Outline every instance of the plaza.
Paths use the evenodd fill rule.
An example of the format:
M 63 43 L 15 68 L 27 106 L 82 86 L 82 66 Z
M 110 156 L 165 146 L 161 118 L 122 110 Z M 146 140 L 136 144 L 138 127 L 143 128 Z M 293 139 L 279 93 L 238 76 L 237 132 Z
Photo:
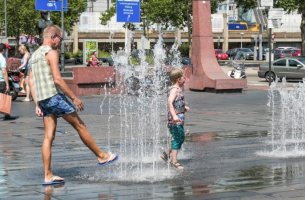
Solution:
M 80 96 L 85 105 L 85 110 L 79 113 L 99 146 L 106 151 L 118 154 L 119 160 L 106 166 L 99 166 L 95 157 L 82 142 L 74 129 L 60 118 L 58 122 L 56 136 L 52 150 L 52 173 L 65 178 L 65 184 L 43 186 L 43 166 L 41 158 L 41 145 L 44 135 L 44 125 L 41 117 L 36 117 L 34 104 L 29 102 L 14 101 L 12 114 L 20 117 L 13 121 L 0 121 L 0 198 L 5 199 L 120 199 L 235 199 L 304 199 L 304 156 L 280 157 L 269 153 L 273 149 L 274 135 L 274 117 L 276 113 L 267 105 L 271 105 L 268 83 L 257 78 L 257 67 L 246 68 L 247 79 L 232 79 L 226 75 L 228 67 L 219 65 L 215 58 L 213 39 L 209 19 L 211 15 L 209 1 L 194 1 L 193 26 L 193 46 L 192 57 L 191 76 L 186 78 L 186 84 L 191 90 L 185 89 L 186 101 L 191 110 L 187 113 L 185 126 L 186 140 L 179 155 L 179 162 L 184 166 L 184 170 L 178 170 L 162 160 L 160 155 L 169 145 L 170 140 L 167 125 L 167 111 L 166 107 L 167 89 L 165 82 L 164 64 L 162 61 L 164 48 L 161 41 L 155 45 L 155 61 L 150 86 L 143 81 L 150 75 L 146 71 L 148 64 L 141 62 L 139 80 L 141 87 L 134 93 L 129 93 L 127 80 L 134 75 L 130 69 L 135 67 L 128 62 L 128 55 L 121 53 L 123 59 L 114 64 L 116 72 L 122 80 L 115 79 L 115 83 L 108 86 L 117 88 L 102 87 L 98 81 L 94 87 L 105 92 L 93 95 L 75 94 Z M 83 83 L 73 74 L 76 84 L 88 89 L 94 78 L 82 72 L 83 77 L 92 79 Z M 289 83 L 282 88 L 293 90 L 295 85 Z M 304 140 L 296 142 L 302 149 Z M 100 81 L 100 73 L 96 73 L 94 77 Z M 273 104 L 277 103 L 278 98 L 273 98 Z M 113 93 L 111 89 L 117 89 L 118 93 Z M 281 123 L 275 123 L 281 127 Z
M 40 152 L 43 130 L 42 119 L 34 116 L 34 103 L 13 102 L 13 113 L 18 113 L 19 119 L 10 122 L 0 121 L 1 127 L 0 152 L 0 199 L 130 199 L 275 199 L 302 199 L 304 195 L 304 160 L 300 158 L 279 159 L 258 156 L 257 152 L 267 150 L 270 137 L 270 112 L 267 106 L 268 100 L 268 90 L 255 90 L 250 87 L 241 93 L 224 93 L 220 94 L 201 92 L 186 91 L 186 98 L 192 110 L 187 114 L 187 121 L 185 125 L 188 135 L 181 154 L 181 163 L 186 167 L 182 172 L 170 167 L 156 155 L 156 163 L 162 170 L 152 178 L 150 174 L 152 170 L 151 166 L 145 166 L 141 177 L 132 177 L 119 175 L 123 165 L 132 165 L 132 161 L 121 156 L 117 163 L 104 167 L 97 166 L 95 157 L 81 142 L 76 132 L 64 120 L 59 120 L 53 151 L 53 167 L 54 173 L 64 177 L 66 181 L 65 185 L 44 187 L 41 184 L 43 180 L 42 162 Z M 107 150 L 118 152 L 120 147 L 120 127 L 115 119 L 119 119 L 119 115 L 108 114 L 109 107 L 119 109 L 119 97 L 115 95 L 103 96 L 105 95 L 81 97 L 85 104 L 85 110 L 79 114 L 87 124 L 99 146 Z M 166 117 L 161 115 L 163 121 L 161 138 L 167 140 Z M 126 170 L 128 174 L 134 172 Z

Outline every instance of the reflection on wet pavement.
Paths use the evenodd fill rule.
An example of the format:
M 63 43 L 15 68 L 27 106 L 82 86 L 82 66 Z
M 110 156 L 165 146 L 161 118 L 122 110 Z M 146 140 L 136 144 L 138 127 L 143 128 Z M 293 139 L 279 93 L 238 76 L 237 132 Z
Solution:
M 55 196 L 57 194 L 55 193 L 63 189 L 64 189 L 64 185 L 60 184 L 61 185 L 55 185 L 45 186 L 44 189 L 44 200 L 51 200 L 53 195 Z
M 133 164 L 137 160 L 127 160 L 123 157 L 114 165 L 107 167 L 97 167 L 95 160 L 79 140 L 73 140 L 72 134 L 58 134 L 54 150 L 55 173 L 66 178 L 67 184 L 59 188 L 53 186 L 44 188 L 40 184 L 42 180 L 42 173 L 40 157 L 40 141 L 36 134 L 20 134 L 10 133 L 5 137 L 0 138 L 0 197 L 14 199 L 15 195 L 28 195 L 29 199 L 38 195 L 37 199 L 65 199 L 66 194 L 72 199 L 86 198 L 93 199 L 141 199 L 145 194 L 149 198 L 179 199 L 197 197 L 201 199 L 210 198 L 211 196 L 231 191 L 261 190 L 267 188 L 292 184 L 305 184 L 305 160 L 298 158 L 279 159 L 257 156 L 256 152 L 264 148 L 265 142 L 269 136 L 267 131 L 227 131 L 225 132 L 203 132 L 189 133 L 180 156 L 180 161 L 185 168 L 181 173 L 169 166 L 160 159 L 158 165 L 163 167 L 153 176 L 149 176 L 151 166 L 146 166 L 145 162 L 142 169 L 133 169 Z M 128 178 L 120 177 L 120 165 L 125 165 L 130 169 Z M 148 174 L 144 180 L 138 177 L 133 179 L 136 170 L 144 170 L 141 172 Z M 19 140 L 19 149 L 14 148 L 15 142 Z M 101 136 L 98 143 L 105 143 Z M 119 146 L 113 145 L 114 152 Z M 111 144 L 117 144 L 114 140 Z M 23 190 L 17 189 L 22 186 Z
M 196 159 L 202 159 L 202 168 L 208 168 L 210 173 L 203 176 L 210 176 L 208 177 L 214 181 L 206 182 L 209 193 L 229 192 L 228 191 L 252 190 L 260 189 L 293 182 L 298 183 L 299 181 L 304 182 L 305 168 L 305 160 L 304 162 L 299 159 L 273 159 L 260 157 L 255 154 L 255 149 L 259 149 L 263 148 L 268 137 L 268 131 L 247 131 L 243 132 L 237 131 L 232 132 L 214 132 L 192 133 L 188 136 L 187 141 L 195 144 L 191 147 L 195 148 L 194 152 L 200 151 L 197 148 L 203 149 L 202 150 L 203 157 Z M 199 175 L 193 178 L 198 181 Z M 210 171 L 214 165 L 215 169 Z

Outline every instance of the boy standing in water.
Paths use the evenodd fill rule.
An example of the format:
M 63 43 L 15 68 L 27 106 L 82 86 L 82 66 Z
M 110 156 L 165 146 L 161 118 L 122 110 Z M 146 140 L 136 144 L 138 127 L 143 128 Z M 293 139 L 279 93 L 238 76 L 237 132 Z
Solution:
M 169 94 L 167 102 L 168 112 L 168 127 L 172 138 L 171 143 L 171 147 L 168 155 L 165 151 L 160 157 L 167 162 L 170 157 L 171 159 L 170 164 L 174 167 L 178 169 L 183 169 L 183 167 L 177 160 L 178 149 L 180 150 L 185 138 L 184 128 L 185 112 L 189 111 L 189 107 L 185 105 L 184 95 L 182 89 L 184 85 L 185 81 L 183 70 L 178 68 L 174 69 L 170 72 L 170 78 L 172 85 L 169 89 Z

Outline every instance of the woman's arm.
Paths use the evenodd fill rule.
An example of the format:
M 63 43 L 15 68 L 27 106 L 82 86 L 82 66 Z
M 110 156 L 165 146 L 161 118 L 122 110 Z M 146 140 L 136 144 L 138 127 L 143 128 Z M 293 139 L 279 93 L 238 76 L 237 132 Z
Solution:
M 23 57 L 23 62 L 19 67 L 19 69 L 21 69 L 27 65 L 29 58 L 29 53 L 26 53 Z

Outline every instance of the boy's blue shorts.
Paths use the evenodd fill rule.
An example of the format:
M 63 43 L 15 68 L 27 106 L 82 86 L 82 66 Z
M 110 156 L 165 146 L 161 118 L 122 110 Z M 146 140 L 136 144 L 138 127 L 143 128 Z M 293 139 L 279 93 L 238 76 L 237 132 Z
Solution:
M 49 98 L 38 102 L 44 117 L 46 117 L 52 114 L 56 116 L 57 117 L 61 117 L 67 114 L 68 114 L 72 113 L 76 111 L 75 108 L 72 103 L 68 100 L 64 94 L 59 93 Z

